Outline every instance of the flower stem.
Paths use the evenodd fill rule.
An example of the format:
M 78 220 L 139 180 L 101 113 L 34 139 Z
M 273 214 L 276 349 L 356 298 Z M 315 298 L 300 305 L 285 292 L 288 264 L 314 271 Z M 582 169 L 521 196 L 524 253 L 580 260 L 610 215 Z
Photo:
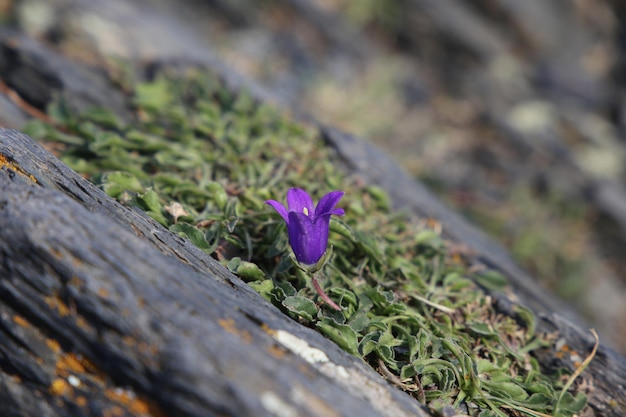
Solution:
M 320 297 L 329 305 L 334 309 L 338 311 L 342 311 L 342 308 L 329 298 L 329 297 L 323 290 L 320 286 L 317 280 L 315 275 L 313 273 L 312 277 L 312 281 L 315 288 Z

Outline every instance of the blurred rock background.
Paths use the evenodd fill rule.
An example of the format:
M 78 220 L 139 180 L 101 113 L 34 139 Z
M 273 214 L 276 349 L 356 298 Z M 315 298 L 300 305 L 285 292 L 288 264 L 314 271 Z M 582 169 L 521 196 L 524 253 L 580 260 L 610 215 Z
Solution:
M 115 56 L 138 64 L 161 59 L 185 59 L 226 65 L 263 86 L 268 97 L 377 144 L 448 203 L 507 247 L 518 261 L 547 289 L 576 307 L 599 330 L 604 341 L 625 353 L 626 349 L 626 25 L 626 3 L 619 0 L 111 0 L 0 0 L 3 27 L 16 29 L 57 48 L 65 54 L 112 72 L 120 70 Z

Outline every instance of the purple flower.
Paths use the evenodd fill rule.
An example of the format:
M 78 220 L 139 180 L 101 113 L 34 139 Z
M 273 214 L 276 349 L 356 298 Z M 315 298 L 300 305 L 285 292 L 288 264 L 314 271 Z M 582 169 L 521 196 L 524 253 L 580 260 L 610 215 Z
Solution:
M 291 188 L 287 194 L 287 201 L 288 209 L 276 200 L 267 200 L 266 203 L 272 206 L 285 221 L 287 225 L 290 244 L 298 262 L 308 265 L 316 264 L 322 257 L 327 250 L 330 218 L 332 214 L 344 216 L 344 209 L 335 207 L 344 194 L 344 191 L 333 191 L 323 196 L 315 208 L 308 192 L 298 188 Z

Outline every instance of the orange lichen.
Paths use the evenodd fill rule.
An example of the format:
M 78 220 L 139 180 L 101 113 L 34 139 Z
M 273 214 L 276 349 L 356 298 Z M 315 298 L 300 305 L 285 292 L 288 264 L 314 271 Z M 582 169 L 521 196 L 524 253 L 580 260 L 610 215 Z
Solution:
M 84 330 L 92 330 L 91 326 L 90 326 L 88 321 L 83 317 L 81 316 L 77 316 L 76 319 L 76 323 L 78 326 L 79 327 Z
M 82 373 L 86 372 L 86 369 L 81 362 L 81 358 L 71 353 L 70 354 L 62 355 L 57 363 L 57 373 L 64 375 L 69 375 L 69 373 Z
M 71 393 L 72 389 L 65 379 L 59 378 L 55 378 L 49 388 L 50 392 L 54 395 L 59 396 L 65 396 Z
M 38 183 L 37 182 L 36 178 L 32 175 L 28 173 L 23 169 L 14 161 L 10 160 L 9 158 L 4 155 L 0 153 L 0 169 L 5 168 L 9 169 L 18 174 L 27 178 L 34 183 Z
M 109 292 L 108 289 L 102 287 L 98 289 L 97 293 L 100 297 L 105 298 L 106 298 L 109 296 Z
M 55 258 L 59 259 L 63 258 L 63 253 L 59 250 L 56 248 L 52 248 L 51 247 L 50 252 Z
M 561 359 L 565 358 L 567 354 L 571 354 L 573 351 L 568 345 L 564 343 L 558 350 L 555 354 L 556 357 L 560 359 Z
M 46 296 L 44 299 L 50 308 L 55 309 L 61 317 L 65 317 L 70 315 L 70 310 L 68 306 L 64 303 L 57 297 L 51 296 Z
M 305 375 L 310 378 L 314 378 L 315 377 L 315 373 L 313 372 L 313 368 L 309 366 L 304 363 L 300 363 L 297 367 L 298 371 L 302 374 Z
M 106 417 L 119 417 L 124 415 L 124 409 L 121 407 L 116 405 L 110 408 L 111 409 L 104 410 L 103 416 Z
M 59 353 L 61 352 L 61 348 L 59 342 L 53 339 L 46 339 L 46 344 L 49 349 L 53 352 L 55 353 Z
M 137 347 L 139 351 L 140 352 L 145 355 L 149 358 L 155 358 L 159 351 L 159 349 L 158 345 L 146 343 L 147 342 L 139 342 Z
M 273 329 L 268 326 L 268 325 L 264 323 L 261 325 L 261 329 L 271 336 L 275 336 L 276 334 L 276 330 Z
M 13 321 L 17 324 L 22 327 L 27 327 L 29 326 L 29 322 L 21 316 L 17 315 L 14 315 L 13 317 Z
M 82 287 L 84 285 L 84 281 L 82 279 L 75 275 L 74 275 L 69 279 L 69 284 L 78 288 Z M 72 263 L 75 267 L 79 267 L 83 264 L 81 260 L 76 258 L 77 257 L 72 257 Z
M 130 389 L 111 386 L 111 382 L 106 374 L 101 371 L 91 361 L 79 354 L 71 352 L 64 352 L 58 341 L 51 339 L 46 339 L 46 344 L 50 350 L 57 354 L 57 360 L 55 370 L 55 377 L 48 389 L 49 393 L 58 399 L 63 396 L 63 401 L 70 401 L 81 408 L 89 405 L 89 395 L 85 395 L 85 392 L 95 390 L 99 395 L 103 395 L 109 402 L 101 414 L 112 417 L 128 415 L 134 415 L 140 417 L 165 417 L 165 413 L 154 403 L 147 399 L 137 395 Z M 124 339 L 127 344 L 132 344 L 137 347 L 141 347 L 142 343 L 138 343 L 135 339 L 128 337 Z M 143 343 L 146 349 L 155 349 L 149 345 Z M 60 408 L 63 403 L 57 403 Z
M 104 391 L 105 396 L 110 400 L 113 401 L 122 406 L 134 414 L 147 414 L 150 412 L 150 408 L 147 402 L 140 398 L 135 396 L 131 391 L 125 389 L 121 389 L 108 389 Z
M 129 347 L 135 348 L 134 347 L 136 346 L 137 342 L 134 337 L 128 336 L 124 336 L 122 339 L 123 343 Z
M 312 414 L 317 415 L 322 415 L 328 417 L 339 417 L 340 415 L 331 405 L 324 401 L 314 392 L 309 391 L 299 385 L 297 385 L 291 389 L 295 400 L 304 405 L 306 409 L 311 410 Z
M 272 345 L 267 348 L 268 353 L 269 353 L 273 356 L 280 359 L 281 358 L 285 356 L 286 352 L 286 350 L 276 345 Z
M 74 267 L 81 267 L 83 265 L 83 261 L 80 259 L 76 257 L 73 257 L 72 259 L 72 263 Z
M 80 355 L 72 353 L 65 354 L 62 354 L 57 361 L 56 366 L 56 374 L 66 378 L 72 374 L 83 374 L 88 373 L 93 377 L 97 377 L 100 373 L 95 365 L 85 358 Z
M 218 323 L 223 329 L 232 334 L 234 334 L 240 337 L 247 343 L 251 343 L 253 339 L 252 335 L 246 330 L 241 330 L 237 328 L 234 320 L 229 318 L 230 319 L 222 319 L 218 320 Z
M 74 303 L 70 299 L 70 305 L 65 304 L 59 297 L 53 296 L 47 296 L 43 299 L 49 307 L 57 312 L 60 317 L 74 316 L 75 318 L 76 325 L 85 331 L 89 331 L 94 332 L 89 322 L 83 317 L 78 315 L 76 307 Z

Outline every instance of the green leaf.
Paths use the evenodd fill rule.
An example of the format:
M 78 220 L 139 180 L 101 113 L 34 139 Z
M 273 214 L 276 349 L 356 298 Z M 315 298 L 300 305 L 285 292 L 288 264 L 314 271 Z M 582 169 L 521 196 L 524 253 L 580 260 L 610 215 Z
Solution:
M 490 388 L 489 391 L 491 394 L 498 393 L 498 396 L 506 398 L 507 397 L 516 400 L 521 401 L 525 400 L 529 396 L 525 389 L 513 382 L 498 382 L 497 384 L 493 384 Z M 485 386 L 485 384 L 482 385 Z
M 480 336 L 497 336 L 497 332 L 493 332 L 495 331 L 486 323 L 481 323 L 471 323 L 468 325 L 468 329 L 474 333 Z
M 272 294 L 274 289 L 274 284 L 272 280 L 269 279 L 261 281 L 254 281 L 247 284 L 258 293 L 266 300 L 272 302 L 273 298 Z
M 210 182 L 206 187 L 207 192 L 211 199 L 216 205 L 220 210 L 224 210 L 228 201 L 228 195 L 225 190 L 223 186 L 219 183 L 215 182 Z
M 381 335 L 381 336 L 378 341 L 379 345 L 382 346 L 391 347 L 400 346 L 402 343 L 402 341 L 397 339 L 390 332 L 386 332 Z
M 397 370 L 398 368 L 397 362 L 395 360 L 395 351 L 388 346 L 381 345 L 379 344 L 376 349 L 376 351 L 380 358 L 392 369 Z
M 369 326 L 370 331 L 379 330 L 386 331 L 389 329 L 389 325 L 386 323 L 378 319 L 375 318 L 370 321 L 368 328 Z
M 144 188 L 138 178 L 131 174 L 125 172 L 118 171 L 112 172 L 103 175 L 101 180 L 104 191 L 111 197 L 116 198 L 125 191 L 140 192 L 144 190 Z
M 370 319 L 367 313 L 368 310 L 360 309 L 348 320 L 347 324 L 351 327 L 357 332 L 359 332 L 366 328 L 370 324 Z
M 152 190 L 148 190 L 144 193 L 139 193 L 137 196 L 137 201 L 145 211 L 151 211 L 157 213 L 161 213 L 162 207 L 161 203 L 160 203 L 158 194 Z
M 334 287 L 329 290 L 329 294 L 332 294 L 339 298 L 342 306 L 349 305 L 356 307 L 357 305 L 357 298 L 356 294 L 352 291 L 339 287 Z
M 265 256 L 268 258 L 272 258 L 276 256 L 284 254 L 288 249 L 288 240 L 287 233 L 282 233 L 282 226 L 278 228 L 281 232 L 277 234 L 277 236 L 273 239 L 272 243 L 267 250 Z M 288 265 L 291 266 L 291 263 Z
M 53 100 L 48 104 L 47 108 L 47 112 L 55 122 L 59 125 L 67 125 L 71 124 L 74 119 L 75 121 L 75 116 L 74 112 L 69 104 L 66 99 L 62 98 L 59 100 Z
M 136 105 L 150 109 L 155 110 L 166 107 L 172 100 L 172 96 L 170 91 L 169 84 L 165 79 L 160 79 L 154 82 L 141 84 L 136 85 L 134 101 Z
M 395 302 L 390 304 L 382 310 L 381 314 L 385 316 L 389 316 L 391 317 L 404 314 L 406 312 L 407 308 L 406 304 L 398 302 Z
M 577 414 L 583 409 L 587 402 L 587 398 L 582 392 L 578 392 L 575 397 L 569 392 L 565 392 L 559 403 L 558 412 L 565 412 L 573 414 Z
M 228 261 L 227 266 L 227 267 L 231 272 L 236 273 L 238 268 L 241 264 L 241 258 L 239 257 L 235 257 Z
M 421 231 L 415 236 L 414 241 L 418 246 L 427 246 L 438 249 L 444 246 L 444 242 L 441 236 L 436 232 L 430 229 L 426 229 Z
M 331 319 L 324 318 L 316 324 L 317 328 L 327 337 L 333 341 L 345 351 L 353 355 L 358 355 L 358 349 L 357 334 L 350 326 L 337 323 Z
M 119 134 L 112 132 L 104 131 L 97 134 L 94 141 L 88 146 L 91 151 L 95 153 L 100 153 L 104 155 L 110 154 L 117 150 L 118 152 L 123 150 L 126 144 L 125 140 Z
M 499 291 L 505 288 L 508 284 L 506 277 L 500 273 L 494 270 L 489 270 L 489 271 L 476 275 L 475 279 L 478 284 L 486 288 L 491 291 Z
M 246 282 L 263 280 L 265 277 L 265 273 L 254 263 L 246 261 L 241 261 L 236 271 L 237 275 Z
M 535 320 L 536 320 L 534 313 L 529 309 L 521 305 L 515 305 L 513 308 L 514 313 L 521 319 L 523 320 L 527 328 L 527 341 L 534 337 L 536 324 Z
M 489 360 L 483 359 L 478 359 L 476 362 L 477 373 L 482 374 L 490 374 L 494 372 L 501 372 L 501 367 Z
M 347 224 L 340 220 L 335 218 L 331 217 L 330 226 L 330 231 L 338 234 L 344 237 L 355 243 L 356 239 L 351 229 Z
M 111 111 L 107 109 L 101 108 L 89 108 L 81 115 L 86 119 L 96 123 L 102 126 L 118 130 L 123 128 L 123 122 Z
M 289 282 L 283 281 L 284 282 L 279 282 L 275 284 L 275 290 L 276 294 L 280 297 L 280 301 L 281 301 L 286 297 L 290 296 L 294 296 L 298 293 L 297 292 L 293 285 Z
M 189 224 L 181 222 L 170 226 L 170 230 L 180 235 L 180 236 L 188 238 L 194 245 L 201 249 L 208 250 L 210 246 L 206 239 L 204 234 L 200 230 Z
M 408 346 L 409 350 L 408 355 L 408 360 L 412 362 L 415 358 L 419 347 L 418 344 L 417 338 L 412 335 L 408 334 L 406 335 L 406 339 Z
M 373 288 L 367 289 L 366 288 L 365 293 L 375 305 L 381 307 L 385 307 L 394 301 L 394 295 L 392 291 L 388 291 L 384 290 L 380 287 Z
M 528 407 L 533 409 L 542 410 L 542 409 L 547 410 L 548 406 L 552 403 L 554 399 L 554 395 L 547 395 L 543 393 L 534 393 L 525 401 Z
M 161 212 L 147 211 L 146 214 L 147 214 L 153 219 L 162 225 L 166 227 L 170 226 L 169 225 L 169 222 Z
M 411 364 L 403 366 L 400 370 L 400 379 L 403 381 L 407 380 L 413 377 L 418 374 L 418 373 L 415 367 Z
M 445 276 L 443 281 L 443 285 L 447 287 L 449 291 L 459 291 L 470 287 L 474 284 L 471 280 L 464 277 L 458 273 L 454 272 Z
M 136 130 L 131 130 L 126 133 L 127 144 L 124 144 L 126 148 L 145 153 L 150 153 L 163 150 L 167 152 L 172 152 L 172 145 L 165 143 L 157 136 Z
M 378 242 L 372 234 L 359 231 L 354 232 L 357 245 L 361 248 L 365 254 L 373 260 L 378 262 L 382 262 L 384 257 L 380 248 Z
M 316 304 L 314 302 L 307 298 L 299 296 L 288 296 L 282 301 L 282 305 L 292 312 L 306 320 L 312 322 L 317 315 L 318 311 Z
M 376 202 L 380 210 L 388 210 L 391 206 L 390 199 L 386 191 L 382 188 L 378 186 L 374 185 L 366 186 L 366 191 L 371 195 Z
M 378 332 L 373 332 L 369 333 L 363 337 L 359 345 L 359 349 L 362 356 L 367 356 L 377 348 L 378 344 L 378 339 L 382 333 L 377 331 Z
M 553 387 L 549 383 L 545 381 L 537 381 L 526 385 L 526 390 L 531 393 L 543 394 L 548 397 L 553 398 L 555 397 L 555 391 Z
M 418 345 L 417 358 L 420 359 L 425 359 L 428 355 L 428 350 L 427 350 L 430 346 L 432 342 L 432 338 L 431 333 L 422 328 L 421 327 L 417 334 Z

